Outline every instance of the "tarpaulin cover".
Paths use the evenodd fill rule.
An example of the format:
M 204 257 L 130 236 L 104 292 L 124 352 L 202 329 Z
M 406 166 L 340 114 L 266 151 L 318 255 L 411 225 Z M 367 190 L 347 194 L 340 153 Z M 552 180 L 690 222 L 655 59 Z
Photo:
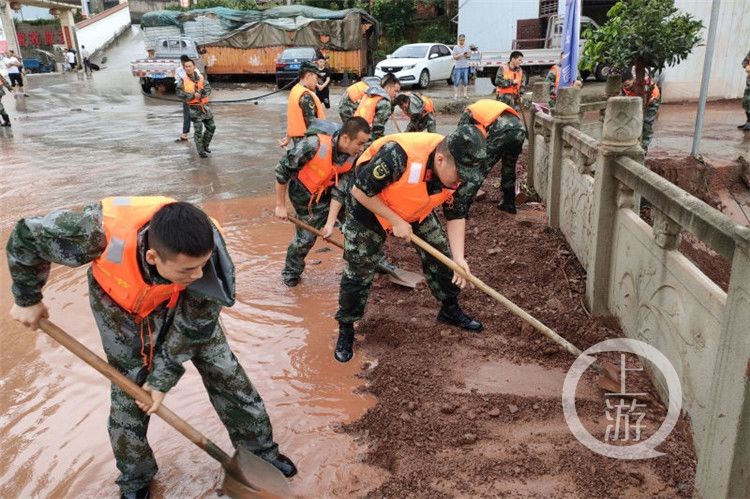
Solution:
M 200 25 L 200 41 L 196 40 L 200 45 L 223 46 L 238 48 L 257 48 L 275 46 L 302 46 L 323 47 L 335 50 L 356 50 L 361 48 L 361 24 L 369 24 L 373 26 L 372 34 L 377 35 L 377 21 L 365 11 L 360 9 L 331 10 L 305 6 L 283 6 L 264 10 L 251 10 L 243 11 L 219 7 L 207 9 L 197 9 L 185 12 L 175 11 L 157 11 L 143 14 L 142 24 L 143 28 L 177 26 L 183 34 L 194 30 L 185 27 L 196 23 Z M 377 43 L 377 36 L 370 36 L 368 41 L 371 45 Z

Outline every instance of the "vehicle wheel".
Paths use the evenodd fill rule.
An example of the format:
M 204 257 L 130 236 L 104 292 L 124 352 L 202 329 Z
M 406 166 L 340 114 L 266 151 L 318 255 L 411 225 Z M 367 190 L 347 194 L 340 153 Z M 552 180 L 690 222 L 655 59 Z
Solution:
M 418 84 L 420 88 L 424 89 L 428 87 L 430 82 L 430 77 L 429 73 L 427 69 L 424 69 L 421 73 L 420 75 Z
M 600 82 L 603 82 L 607 80 L 607 78 L 611 72 L 611 67 L 607 65 L 602 64 L 598 64 L 595 69 L 595 79 Z
M 141 80 L 141 87 L 143 92 L 147 94 L 150 94 L 151 89 L 151 85 L 150 81 L 146 80 Z

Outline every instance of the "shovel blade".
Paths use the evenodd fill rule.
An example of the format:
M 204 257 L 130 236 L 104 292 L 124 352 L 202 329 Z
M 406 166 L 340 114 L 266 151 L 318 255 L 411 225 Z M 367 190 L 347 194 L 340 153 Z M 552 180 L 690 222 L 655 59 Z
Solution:
M 611 363 L 604 361 L 600 361 L 601 370 L 598 381 L 598 386 L 604 390 L 611 393 L 619 393 L 621 390 L 621 384 L 620 382 L 621 378 L 619 369 Z
M 415 288 L 425 280 L 423 275 L 413 272 L 408 271 L 401 269 L 395 268 L 388 272 L 390 281 L 398 285 L 411 288 Z
M 225 494 L 234 499 L 270 498 L 291 498 L 292 494 L 286 479 L 278 469 L 263 459 L 240 447 L 233 456 L 230 466 L 227 468 L 222 488 Z

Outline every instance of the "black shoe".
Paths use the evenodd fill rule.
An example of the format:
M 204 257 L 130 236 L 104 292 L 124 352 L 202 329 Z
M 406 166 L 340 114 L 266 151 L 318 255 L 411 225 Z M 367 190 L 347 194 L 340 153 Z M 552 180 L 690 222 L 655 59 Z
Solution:
M 212 152 L 209 148 L 208 146 L 204 146 L 204 150 L 205 152 L 210 154 Z
M 283 283 L 288 287 L 294 287 L 298 285 L 301 279 L 299 276 L 287 276 L 283 275 L 282 278 Z
M 122 493 L 120 497 L 122 499 L 149 499 L 150 497 L 149 487 L 147 486 L 135 491 L 126 493 Z
M 11 123 L 9 122 L 5 122 L 7 123 L 2 123 L 2 125 L 0 125 L 0 126 L 7 127 L 11 127 Z
M 457 302 L 451 303 L 446 303 L 444 302 L 437 317 L 438 320 L 448 324 L 457 326 L 469 331 L 478 332 L 483 329 L 482 323 L 470 317 L 461 310 Z
M 505 211 L 511 214 L 515 214 L 517 213 L 515 205 L 515 191 L 514 187 L 509 189 L 503 189 L 503 199 L 501 203 L 498 203 L 497 208 L 503 211 Z
M 742 130 L 746 131 L 750 131 L 750 121 L 749 121 L 743 126 Z M 9 124 L 8 126 L 10 126 Z
M 208 154 L 204 151 L 199 151 L 199 156 L 202 158 L 207 158 L 208 156 Z
M 282 454 L 279 454 L 276 459 L 269 462 L 280 471 L 286 478 L 290 478 L 296 475 L 298 471 L 294 463 L 289 458 Z
M 339 323 L 339 335 L 336 346 L 334 357 L 337 361 L 344 363 L 349 361 L 353 356 L 354 330 L 353 324 Z

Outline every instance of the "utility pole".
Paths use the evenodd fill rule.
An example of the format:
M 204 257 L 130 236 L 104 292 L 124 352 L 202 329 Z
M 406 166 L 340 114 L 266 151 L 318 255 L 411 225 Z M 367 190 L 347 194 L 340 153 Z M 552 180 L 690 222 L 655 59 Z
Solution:
M 704 63 L 701 86 L 698 104 L 698 108 L 691 151 L 691 155 L 695 157 L 699 155 L 703 121 L 708 91 L 714 49 L 720 6 L 720 0 L 713 0 Z

